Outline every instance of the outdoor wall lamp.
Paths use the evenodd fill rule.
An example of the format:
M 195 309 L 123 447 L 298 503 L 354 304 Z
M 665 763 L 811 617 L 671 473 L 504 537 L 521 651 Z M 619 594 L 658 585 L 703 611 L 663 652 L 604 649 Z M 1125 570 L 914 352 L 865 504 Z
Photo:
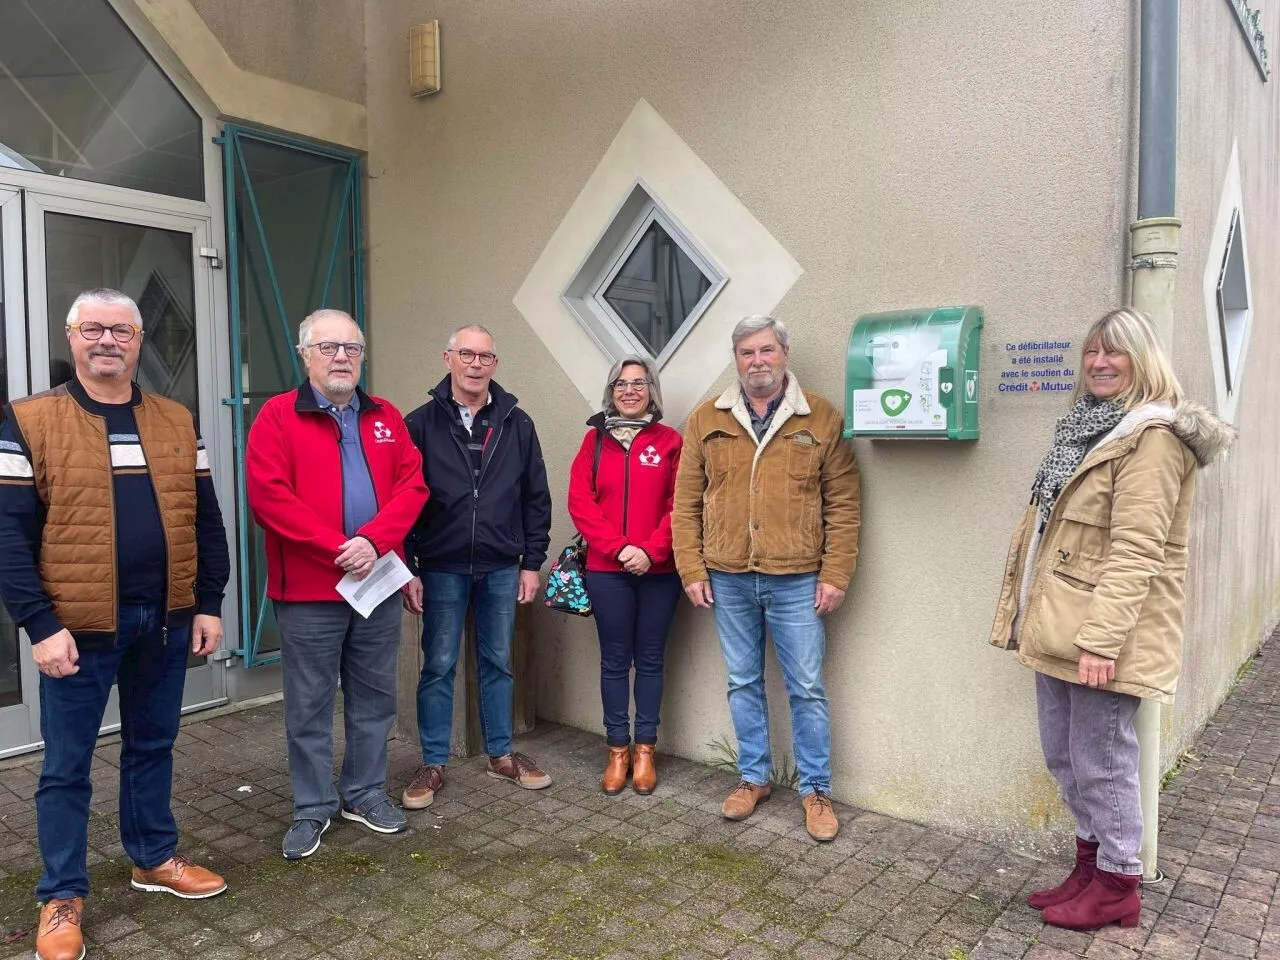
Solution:
M 439 24 L 438 19 L 425 23 L 411 26 L 409 33 L 409 57 L 410 91 L 412 97 L 421 97 L 436 93 L 440 90 L 440 57 Z

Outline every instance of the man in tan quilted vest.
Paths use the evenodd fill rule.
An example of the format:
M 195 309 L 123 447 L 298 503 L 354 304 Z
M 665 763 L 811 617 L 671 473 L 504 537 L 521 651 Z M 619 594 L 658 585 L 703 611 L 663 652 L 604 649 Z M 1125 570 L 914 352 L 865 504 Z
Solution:
M 213 653 L 222 639 L 221 602 L 229 571 L 228 546 L 207 460 L 190 412 L 179 403 L 142 390 L 133 382 L 145 338 L 135 301 L 116 290 L 92 290 L 77 297 L 67 317 L 66 332 L 76 374 L 66 385 L 12 402 L 0 427 L 0 594 L 13 620 L 26 630 L 40 675 L 41 730 L 46 749 L 35 804 L 44 871 L 35 891 L 42 905 L 36 947 L 39 960 L 77 960 L 85 955 L 80 921 L 89 886 L 86 861 L 93 750 L 112 686 L 118 687 L 121 728 L 120 816 L 122 845 L 134 863 L 132 888 L 192 899 L 214 896 L 226 888 L 222 878 L 177 853 L 178 831 L 171 811 L 172 751 L 178 728 L 188 651 L 200 656 Z

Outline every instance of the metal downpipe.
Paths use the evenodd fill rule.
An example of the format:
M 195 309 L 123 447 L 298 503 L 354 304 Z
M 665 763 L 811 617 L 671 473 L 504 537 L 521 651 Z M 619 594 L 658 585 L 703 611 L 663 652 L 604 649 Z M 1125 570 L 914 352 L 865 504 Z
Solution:
M 1175 216 L 1177 144 L 1179 0 L 1141 0 L 1138 174 L 1137 220 L 1130 226 L 1131 305 L 1151 317 L 1167 351 L 1172 355 L 1174 320 L 1174 291 L 1178 259 L 1180 222 Z M 1137 711 L 1136 730 L 1140 746 L 1139 778 L 1144 831 L 1140 854 L 1146 883 L 1158 882 L 1163 877 L 1157 866 L 1159 795 L 1162 773 L 1160 760 L 1161 704 L 1145 698 Z

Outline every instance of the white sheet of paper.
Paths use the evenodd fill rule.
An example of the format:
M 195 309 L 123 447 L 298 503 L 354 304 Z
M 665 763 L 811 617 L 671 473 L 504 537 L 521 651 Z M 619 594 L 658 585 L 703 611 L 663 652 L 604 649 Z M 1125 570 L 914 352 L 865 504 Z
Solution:
M 368 576 L 361 580 L 356 580 L 349 572 L 337 583 L 337 590 L 355 611 L 365 618 L 381 603 L 391 596 L 412 579 L 412 574 L 395 552 L 389 552 L 377 560 Z

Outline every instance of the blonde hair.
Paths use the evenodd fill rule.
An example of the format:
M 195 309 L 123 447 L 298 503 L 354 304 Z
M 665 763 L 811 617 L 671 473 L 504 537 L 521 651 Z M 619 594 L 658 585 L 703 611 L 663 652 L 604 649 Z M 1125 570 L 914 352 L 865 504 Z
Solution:
M 1084 354 L 1096 341 L 1105 352 L 1125 354 L 1131 365 L 1131 383 L 1117 398 L 1126 411 L 1148 403 L 1164 403 L 1176 407 L 1184 401 L 1184 391 L 1160 342 L 1154 326 L 1146 315 L 1131 308 L 1120 308 L 1107 313 L 1090 327 L 1083 340 L 1081 368 L 1073 401 L 1086 391 L 1084 372 Z

